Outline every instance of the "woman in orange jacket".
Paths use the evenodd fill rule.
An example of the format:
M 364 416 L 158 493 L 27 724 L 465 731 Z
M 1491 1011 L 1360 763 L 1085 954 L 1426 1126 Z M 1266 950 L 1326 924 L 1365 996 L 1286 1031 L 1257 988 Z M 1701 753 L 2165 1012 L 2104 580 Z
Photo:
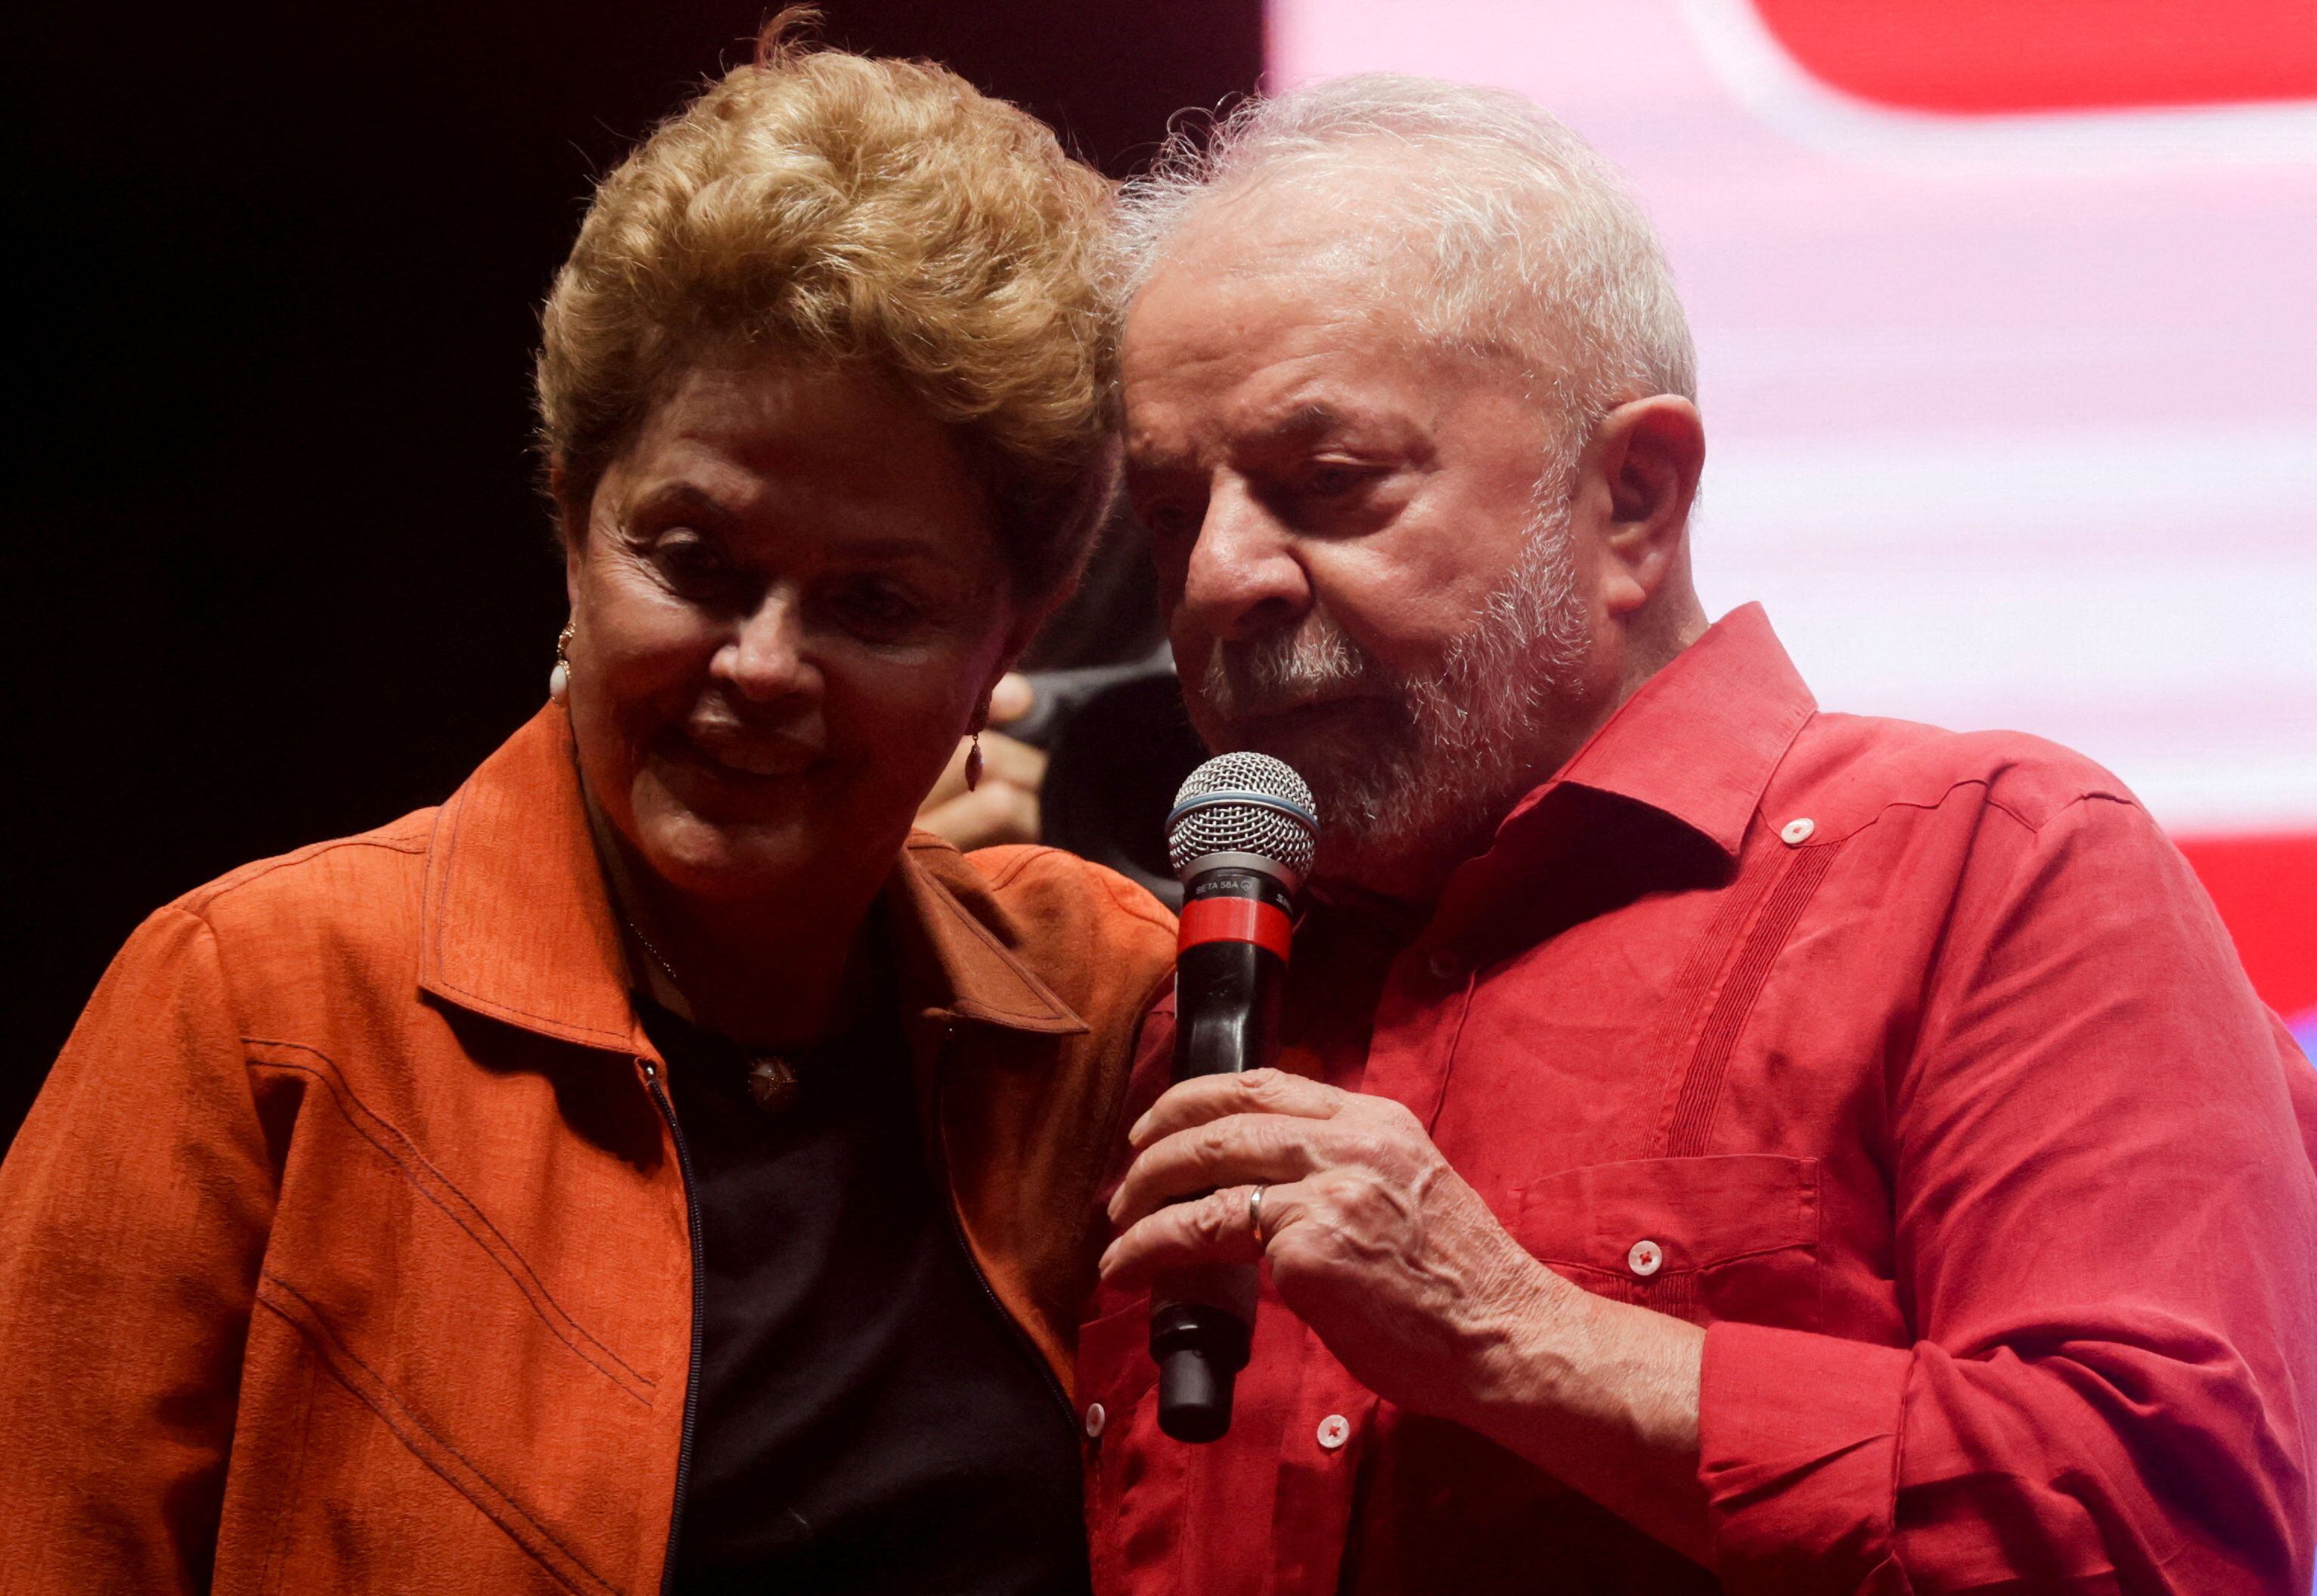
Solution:
M 910 818 L 1040 618 L 1071 581 L 1108 488 L 1106 317 L 1091 272 L 1106 191 L 1034 121 L 936 68 L 800 49 L 774 23 L 755 62 L 717 82 L 604 182 L 546 308 L 537 389 L 570 605 L 547 705 L 439 809 L 238 870 L 166 906 L 139 929 L 104 978 L 0 1173 L 0 1590 L 1018 1592 L 1083 1584 L 1068 1344 L 1099 1238 L 1090 1194 L 1118 1106 L 1130 1032 L 1171 957 L 1171 922 L 1140 889 L 1061 853 L 1022 848 L 962 857 Z

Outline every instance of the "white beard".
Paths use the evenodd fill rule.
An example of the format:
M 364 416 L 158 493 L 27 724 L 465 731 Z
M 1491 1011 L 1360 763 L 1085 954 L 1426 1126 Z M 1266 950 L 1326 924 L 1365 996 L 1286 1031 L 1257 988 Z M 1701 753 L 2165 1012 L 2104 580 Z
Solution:
M 1537 513 L 1524 541 L 1522 557 L 1433 673 L 1395 673 L 1357 645 L 1316 606 L 1294 630 L 1220 646 L 1208 656 L 1193 718 L 1212 746 L 1256 746 L 1227 730 L 1246 717 L 1346 691 L 1372 696 L 1389 709 L 1390 720 L 1378 735 L 1298 748 L 1292 762 L 1313 789 L 1323 826 L 1314 878 L 1351 881 L 1426 863 L 1458 860 L 1480 851 L 1513 803 L 1551 772 L 1537 768 L 1581 692 L 1589 635 L 1588 602 L 1579 586 L 1568 534 L 1570 513 L 1565 492 Z

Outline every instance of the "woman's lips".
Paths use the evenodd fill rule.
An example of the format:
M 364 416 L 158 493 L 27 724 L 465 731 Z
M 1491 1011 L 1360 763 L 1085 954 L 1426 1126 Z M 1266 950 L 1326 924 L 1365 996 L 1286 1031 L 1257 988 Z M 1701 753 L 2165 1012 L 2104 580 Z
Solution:
M 691 762 L 698 763 L 716 773 L 763 779 L 780 779 L 801 775 L 819 761 L 820 751 L 792 738 L 778 736 L 751 736 L 717 731 L 691 730 L 681 734 L 675 740 Z

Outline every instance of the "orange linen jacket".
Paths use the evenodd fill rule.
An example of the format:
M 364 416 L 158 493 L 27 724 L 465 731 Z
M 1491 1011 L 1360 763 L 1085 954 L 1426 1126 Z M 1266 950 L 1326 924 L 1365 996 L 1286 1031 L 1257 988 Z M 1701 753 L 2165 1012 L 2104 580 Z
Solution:
M 664 1581 L 695 1343 L 690 1216 L 659 1057 L 635 1020 L 618 935 L 587 835 L 565 717 L 550 706 L 506 743 L 441 809 L 237 870 L 160 910 L 134 934 L 101 984 L 0 1172 L 0 1591 L 652 1592 Z M 1138 887 L 1066 853 L 1014 847 L 973 855 L 913 835 L 885 892 L 926 1137 L 971 1256 L 997 1298 L 1066 1390 L 1078 1310 L 1103 1237 L 1092 1198 L 1117 1117 L 1134 1026 L 1172 964 L 1172 919 Z

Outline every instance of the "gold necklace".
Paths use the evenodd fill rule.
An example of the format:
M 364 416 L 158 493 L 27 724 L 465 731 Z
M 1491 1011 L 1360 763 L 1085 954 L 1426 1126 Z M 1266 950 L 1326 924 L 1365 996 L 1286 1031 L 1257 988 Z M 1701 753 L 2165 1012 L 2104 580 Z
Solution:
M 779 1113 L 792 1105 L 799 1092 L 799 1077 L 788 1059 L 777 1053 L 747 1053 L 747 1086 L 752 1098 L 765 1113 Z M 627 929 L 667 978 L 672 987 L 681 995 L 684 985 L 669 960 L 624 911 L 620 914 Z

